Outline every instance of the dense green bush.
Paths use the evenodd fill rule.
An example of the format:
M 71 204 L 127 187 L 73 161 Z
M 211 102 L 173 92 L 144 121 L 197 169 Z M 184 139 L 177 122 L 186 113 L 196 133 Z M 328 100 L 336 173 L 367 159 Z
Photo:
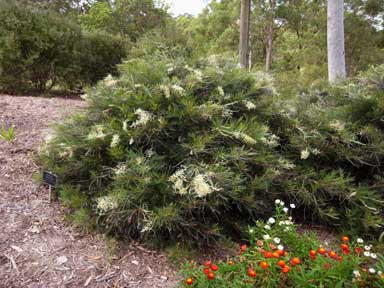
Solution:
M 85 113 L 58 127 L 57 134 L 41 151 L 45 167 L 58 174 L 62 184 L 62 198 L 79 213 L 79 217 L 95 215 L 98 225 L 107 231 L 124 236 L 162 241 L 175 240 L 190 240 L 209 241 L 223 234 L 240 236 L 243 226 L 260 217 L 269 217 L 273 211 L 273 201 L 277 198 L 298 203 L 296 215 L 307 221 L 367 232 L 376 231 L 383 221 L 381 209 L 383 205 L 381 173 L 384 159 L 383 108 L 383 90 L 350 84 L 345 87 L 329 88 L 329 92 L 318 93 L 314 91 L 297 99 L 284 101 L 275 93 L 270 79 L 263 73 L 248 73 L 238 68 L 235 61 L 212 56 L 193 65 L 181 60 L 151 60 L 146 57 L 131 60 L 122 66 L 122 76 L 117 79 L 108 77 L 87 95 L 89 105 Z
M 8 92 L 23 92 L 31 90 L 36 90 L 40 91 L 57 86 L 63 89 L 71 89 L 77 86 L 92 84 L 109 74 L 115 72 L 115 66 L 125 56 L 126 46 L 122 39 L 99 33 L 88 34 L 81 31 L 80 27 L 59 15 L 48 11 L 25 7 L 11 1 L 0 1 L 0 16 L 3 20 L 0 25 L 0 90 Z

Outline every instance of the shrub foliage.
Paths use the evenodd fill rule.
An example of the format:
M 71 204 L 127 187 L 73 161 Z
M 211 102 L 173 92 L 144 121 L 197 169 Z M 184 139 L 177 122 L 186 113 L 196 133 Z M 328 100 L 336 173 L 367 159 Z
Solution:
M 116 73 L 116 64 L 120 63 L 126 52 L 126 43 L 119 37 L 96 32 L 92 33 L 84 33 L 78 26 L 62 16 L 51 11 L 41 10 L 18 4 L 12 1 L 0 1 L 0 16 L 3 20 L 0 26 L 0 90 L 11 93 L 24 92 L 28 90 L 35 90 L 42 91 L 58 85 L 63 89 L 71 89 L 75 87 L 95 83 L 110 73 Z
M 356 84 L 327 88 L 327 92 L 312 92 L 294 99 L 277 95 L 268 76 L 261 73 L 247 73 L 238 68 L 235 61 L 214 57 L 191 64 L 181 59 L 152 61 L 147 58 L 130 60 L 121 67 L 122 75 L 119 79 L 108 77 L 86 95 L 88 106 L 85 112 L 57 128 L 57 134 L 42 149 L 42 158 L 46 167 L 58 174 L 62 184 L 63 198 L 81 215 L 92 215 L 100 227 L 109 232 L 133 238 L 157 240 L 162 242 L 184 240 L 208 242 L 222 235 L 241 235 L 244 226 L 260 217 L 269 217 L 273 212 L 273 201 L 277 198 L 297 203 L 296 215 L 306 221 L 369 232 L 376 231 L 382 223 L 382 169 L 384 136 L 383 131 L 383 89 L 376 85 Z M 362 75 L 361 81 L 375 82 Z

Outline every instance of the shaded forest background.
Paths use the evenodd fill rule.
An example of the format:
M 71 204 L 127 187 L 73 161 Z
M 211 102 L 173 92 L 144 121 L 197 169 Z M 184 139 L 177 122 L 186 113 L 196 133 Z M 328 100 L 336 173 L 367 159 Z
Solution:
M 212 1 L 197 18 L 190 15 L 171 16 L 168 5 L 162 1 L 146 0 L 102 0 L 98 1 L 66 0 L 0 0 L 0 16 L 4 20 L 0 26 L 0 89 L 9 93 L 40 92 L 50 90 L 60 90 L 71 91 L 94 84 L 109 74 L 118 75 L 116 64 L 155 51 L 163 51 L 164 57 L 177 56 L 197 59 L 214 54 L 225 54 L 229 56 L 238 56 L 239 32 L 240 0 Z M 251 21 L 251 66 L 253 70 L 270 70 L 276 80 L 276 84 L 283 90 L 300 90 L 326 81 L 327 71 L 326 0 L 253 0 L 252 4 Z M 384 3 L 380 0 L 347 0 L 345 4 L 345 21 L 346 59 L 348 76 L 353 76 L 372 65 L 384 63 L 384 34 L 383 25 Z M 271 37 L 273 43 L 269 50 L 268 41 Z M 267 58 L 268 50 L 272 55 Z

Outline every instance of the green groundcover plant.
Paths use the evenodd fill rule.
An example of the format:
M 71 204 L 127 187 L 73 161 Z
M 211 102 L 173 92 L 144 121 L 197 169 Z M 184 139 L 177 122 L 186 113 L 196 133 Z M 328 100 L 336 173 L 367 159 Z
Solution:
M 374 247 L 366 242 L 361 238 L 352 241 L 348 236 L 342 236 L 340 243 L 322 243 L 318 241 L 314 233 L 297 233 L 297 227 L 292 221 L 289 210 L 295 209 L 296 205 L 290 204 L 287 208 L 282 200 L 276 200 L 276 211 L 274 216 L 265 221 L 257 221 L 256 226 L 249 228 L 250 245 L 241 244 L 239 255 L 225 262 L 215 263 L 209 260 L 205 261 L 201 267 L 192 261 L 186 264 L 185 270 L 180 271 L 184 278 L 179 287 L 234 287 L 301 287 L 305 288 L 316 287 L 384 287 L 384 276 L 383 271 L 384 257 L 376 253 Z
M 273 212 L 273 203 L 276 198 L 297 203 L 296 213 L 304 222 L 321 223 L 335 227 L 375 235 L 383 224 L 382 165 L 384 158 L 384 140 L 382 115 L 384 111 L 383 92 L 380 80 L 383 74 L 379 68 L 370 72 L 372 76 L 362 75 L 360 81 L 318 91 L 313 89 L 297 97 L 278 95 L 269 76 L 258 72 L 249 73 L 237 67 L 237 60 L 214 56 L 192 63 L 179 58 L 173 59 L 155 55 L 130 60 L 121 66 L 121 78 L 108 77 L 85 95 L 88 105 L 84 112 L 57 127 L 56 133 L 41 150 L 43 165 L 60 177 L 59 191 L 64 202 L 73 209 L 74 221 L 92 220 L 103 231 L 124 237 L 149 240 L 153 243 L 162 244 L 172 241 L 192 241 L 196 243 L 211 243 L 223 235 L 241 237 L 245 226 L 259 218 L 268 218 Z

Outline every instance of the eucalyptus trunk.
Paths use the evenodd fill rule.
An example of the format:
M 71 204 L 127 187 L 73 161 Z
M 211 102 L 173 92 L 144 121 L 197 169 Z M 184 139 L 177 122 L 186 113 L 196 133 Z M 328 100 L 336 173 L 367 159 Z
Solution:
M 240 66 L 245 69 L 249 69 L 249 59 L 250 51 L 249 38 L 250 16 L 250 7 L 251 3 L 250 0 L 241 0 L 241 5 L 240 26 L 240 47 L 239 51 L 240 55 Z
M 338 81 L 346 78 L 345 52 L 344 35 L 344 0 L 328 0 L 327 15 L 327 33 L 328 55 L 328 77 L 330 83 L 334 83 Z

